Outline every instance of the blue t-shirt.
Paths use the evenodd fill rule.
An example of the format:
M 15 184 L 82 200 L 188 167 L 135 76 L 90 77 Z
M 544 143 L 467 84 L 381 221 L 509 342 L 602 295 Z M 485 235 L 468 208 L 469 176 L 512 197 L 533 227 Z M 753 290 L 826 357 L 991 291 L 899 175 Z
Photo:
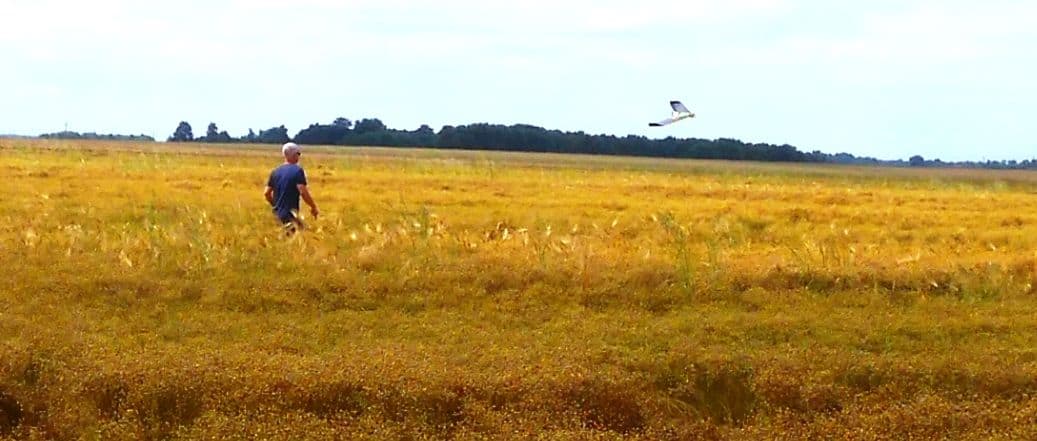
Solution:
M 307 182 L 304 170 L 298 164 L 283 164 L 272 171 L 267 185 L 273 189 L 274 193 L 274 211 L 282 221 L 290 221 L 293 217 L 292 210 L 298 211 L 300 206 L 300 193 L 297 187 L 298 183 L 306 186 Z

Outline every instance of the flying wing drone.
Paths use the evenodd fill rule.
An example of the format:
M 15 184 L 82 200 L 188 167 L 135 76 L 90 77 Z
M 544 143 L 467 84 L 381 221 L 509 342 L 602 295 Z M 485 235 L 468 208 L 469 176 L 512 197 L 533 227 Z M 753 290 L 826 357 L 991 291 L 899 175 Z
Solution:
M 649 123 L 649 127 L 659 127 L 671 124 L 681 120 L 695 117 L 694 113 L 692 113 L 679 101 L 670 101 L 671 108 L 673 109 L 672 116 L 662 121 Z

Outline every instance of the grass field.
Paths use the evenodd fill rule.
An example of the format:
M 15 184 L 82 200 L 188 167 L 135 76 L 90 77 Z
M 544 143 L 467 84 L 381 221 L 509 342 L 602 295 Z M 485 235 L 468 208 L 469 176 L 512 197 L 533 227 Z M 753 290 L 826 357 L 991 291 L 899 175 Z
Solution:
M 261 195 L 269 170 L 281 161 L 276 146 L 217 146 L 1 140 L 3 190 L 0 233 L 0 439 L 1036 439 L 1037 420 L 1037 173 L 895 169 L 365 148 L 308 148 L 301 159 L 322 214 L 304 234 L 284 239 Z

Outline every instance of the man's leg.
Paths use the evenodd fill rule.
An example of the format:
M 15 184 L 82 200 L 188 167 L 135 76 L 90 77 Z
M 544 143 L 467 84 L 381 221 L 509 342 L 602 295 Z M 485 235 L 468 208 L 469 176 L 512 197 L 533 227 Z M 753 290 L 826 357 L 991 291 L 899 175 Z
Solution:
M 293 214 L 288 217 L 279 219 L 282 224 L 285 231 L 286 236 L 291 236 L 300 230 L 304 229 L 304 223 L 298 218 Z

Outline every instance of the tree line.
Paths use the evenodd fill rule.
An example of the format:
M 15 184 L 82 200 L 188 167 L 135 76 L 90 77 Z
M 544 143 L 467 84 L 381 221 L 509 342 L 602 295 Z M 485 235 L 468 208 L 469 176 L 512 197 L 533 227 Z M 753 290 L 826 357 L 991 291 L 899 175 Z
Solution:
M 85 140 L 103 140 L 126 141 L 151 142 L 156 140 L 152 137 L 144 134 L 138 135 L 101 134 L 91 132 L 81 133 L 67 130 L 59 132 L 49 133 L 39 135 L 39 138 L 46 139 L 62 139 Z
M 258 143 L 281 144 L 291 141 L 312 145 L 413 147 L 451 149 L 478 149 L 529 152 L 595 154 L 678 158 L 827 163 L 916 167 L 953 167 L 1037 169 L 1037 159 L 1030 160 L 946 162 L 936 159 L 928 160 L 916 154 L 907 160 L 882 160 L 870 157 L 860 157 L 847 153 L 830 154 L 818 151 L 804 152 L 788 144 L 747 143 L 731 138 L 708 139 L 667 137 L 663 139 L 652 139 L 642 136 L 593 135 L 582 132 L 565 132 L 524 124 L 506 125 L 482 123 L 455 126 L 445 125 L 437 132 L 425 124 L 412 131 L 388 128 L 379 118 L 365 118 L 355 121 L 340 117 L 327 124 L 314 123 L 290 137 L 284 125 L 254 132 L 251 128 L 246 136 L 233 137 L 210 122 L 204 136 L 194 137 L 191 125 L 185 121 L 180 122 L 168 142 Z
M 172 142 L 264 143 L 277 144 L 292 141 L 302 144 L 317 145 L 410 147 L 421 147 L 451 149 L 479 149 L 530 152 L 595 154 L 687 158 L 801 162 L 824 162 L 820 152 L 804 153 L 792 146 L 745 142 L 725 138 L 714 140 L 669 137 L 664 139 L 652 139 L 642 136 L 593 135 L 582 132 L 564 132 L 525 124 L 505 125 L 481 123 L 455 126 L 447 125 L 436 131 L 427 125 L 422 125 L 413 131 L 388 128 L 379 118 L 364 118 L 355 122 L 341 117 L 328 124 L 315 123 L 291 136 L 283 125 L 256 132 L 250 128 L 247 135 L 235 138 L 220 130 L 215 123 L 210 123 L 204 136 L 194 137 L 191 125 L 185 121 L 181 122 L 167 141 Z
M 315 123 L 291 136 L 284 124 L 257 132 L 250 128 L 246 135 L 234 137 L 211 122 L 207 127 L 205 135 L 195 137 L 191 125 L 185 121 L 180 122 L 168 142 L 241 143 L 283 144 L 290 141 L 312 145 L 413 147 L 451 149 L 479 149 L 530 152 L 570 153 L 682 158 L 795 162 L 807 162 L 914 167 L 948 167 L 1014 169 L 1037 169 L 1037 159 L 948 162 L 915 155 L 906 160 L 883 160 L 844 153 L 831 154 L 818 151 L 804 152 L 786 144 L 746 143 L 736 139 L 724 138 L 712 140 L 692 138 L 676 138 L 652 139 L 642 136 L 593 135 L 582 132 L 564 132 L 525 124 L 505 125 L 481 123 L 455 126 L 444 126 L 437 132 L 425 124 L 412 131 L 388 128 L 379 118 L 365 118 L 355 121 L 340 117 L 327 124 Z M 152 136 L 85 133 L 64 131 L 39 135 L 45 139 L 78 139 L 153 142 Z

